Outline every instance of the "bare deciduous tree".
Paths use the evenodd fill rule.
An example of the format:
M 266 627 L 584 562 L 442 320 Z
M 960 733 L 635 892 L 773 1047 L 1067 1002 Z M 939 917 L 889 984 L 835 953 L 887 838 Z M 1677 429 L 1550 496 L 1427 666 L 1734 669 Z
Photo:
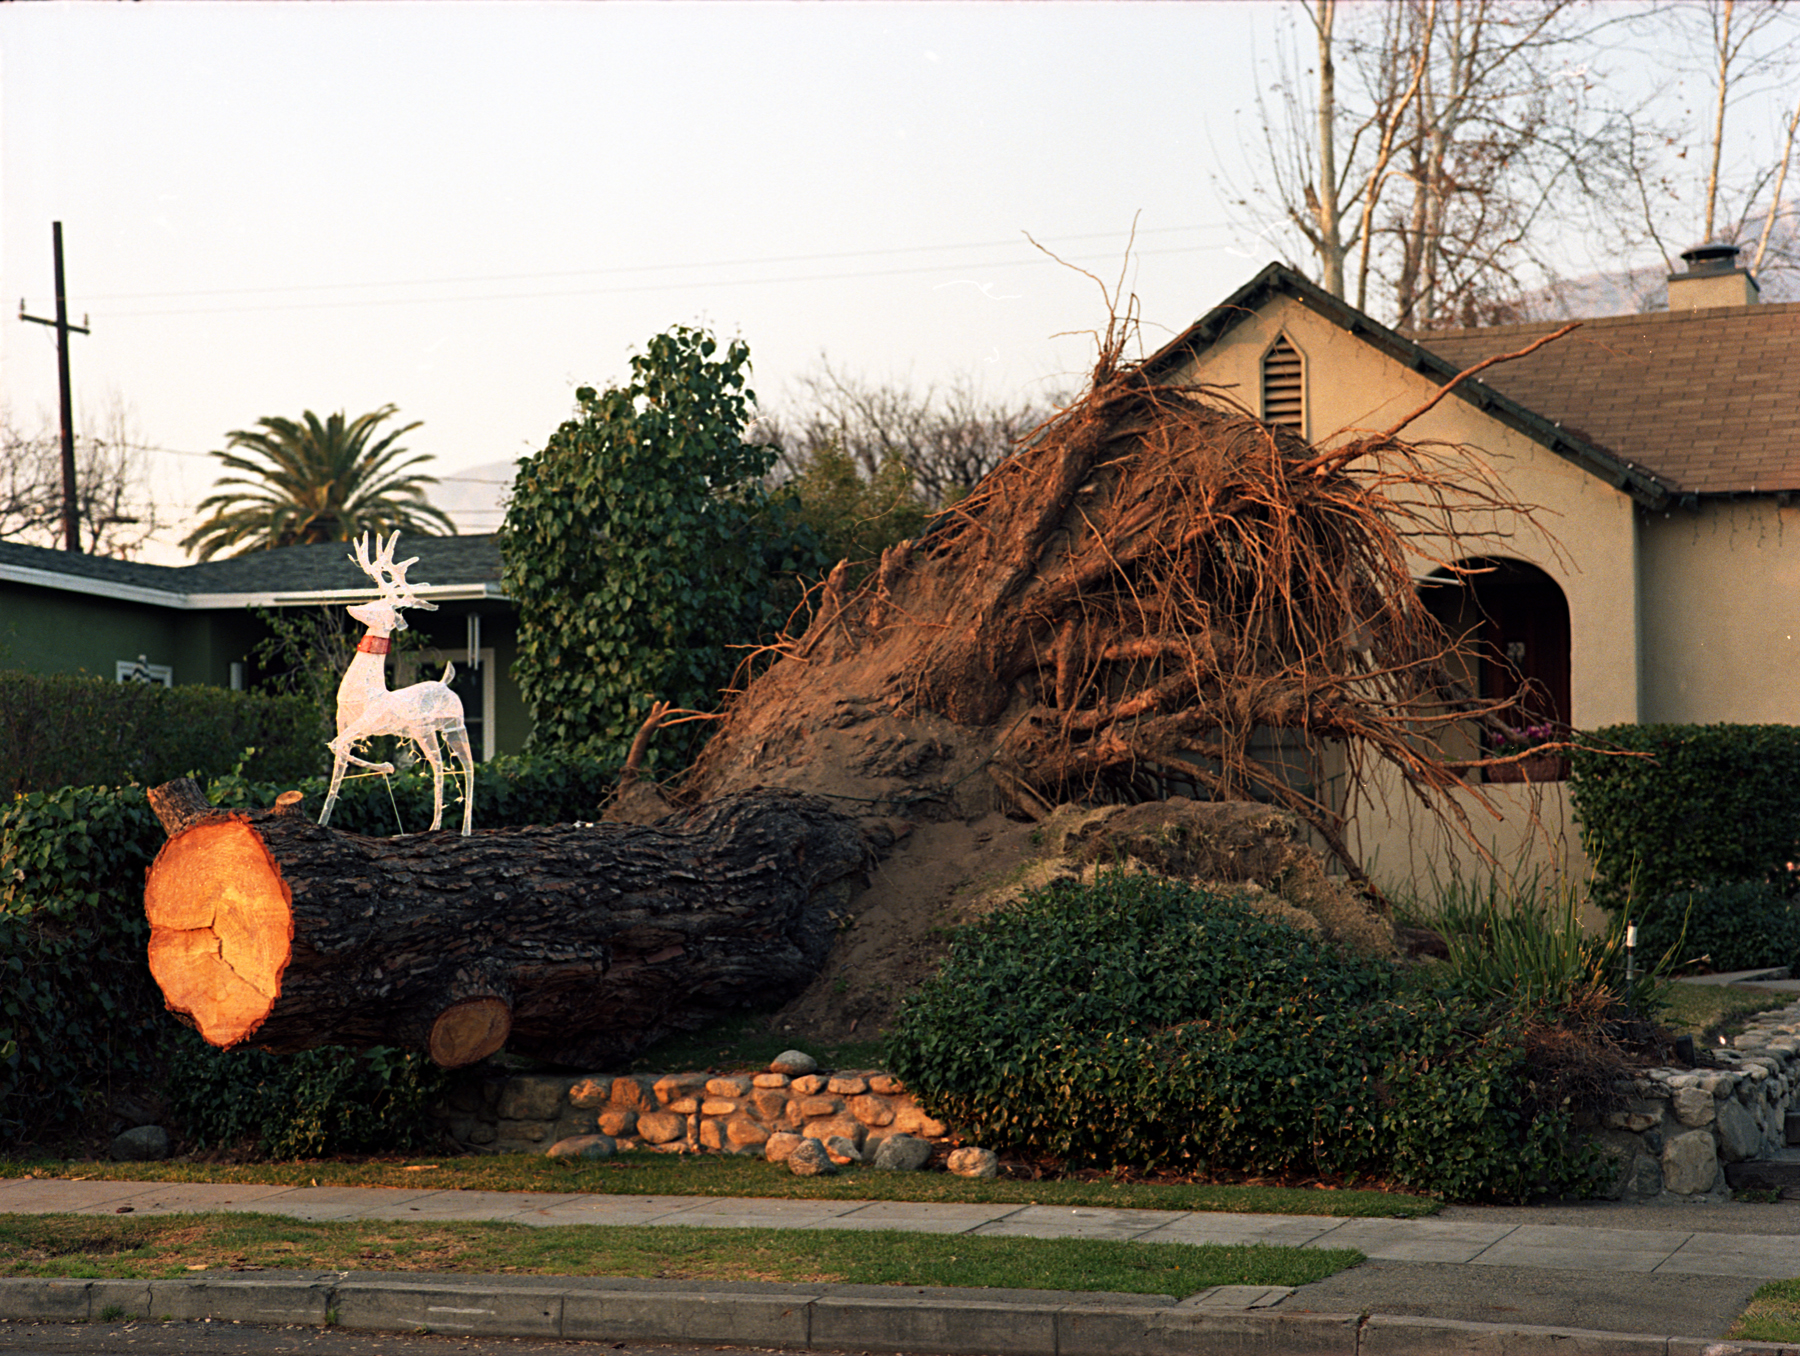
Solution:
M 1314 105 L 1307 107 L 1297 50 L 1282 84 L 1281 137 L 1265 106 L 1263 120 L 1269 167 L 1284 214 L 1318 260 L 1322 285 L 1334 295 L 1347 299 L 1346 262 L 1358 250 L 1356 305 L 1366 304 L 1373 220 L 1386 190 L 1401 128 L 1419 93 L 1436 16 L 1435 0 L 1418 7 L 1389 7 L 1378 11 L 1383 38 L 1372 47 L 1376 59 L 1358 67 L 1363 87 L 1361 103 L 1340 102 L 1337 86 L 1339 0 L 1321 0 L 1299 7 L 1310 25 L 1317 85 Z M 1291 134 L 1311 123 L 1312 139 Z
M 904 387 L 876 385 L 848 376 L 822 357 L 817 371 L 802 378 L 803 408 L 792 415 L 773 414 L 760 419 L 753 436 L 782 447 L 781 467 L 790 477 L 802 473 L 820 451 L 837 447 L 850 456 L 866 480 L 876 481 L 885 466 L 897 461 L 910 472 L 919 495 L 932 508 L 957 501 L 1013 451 L 1019 440 L 1043 421 L 1049 411 L 1024 404 L 1006 405 L 990 403 L 967 377 L 917 392 Z
M 84 552 L 126 558 L 144 543 L 157 527 L 155 508 L 147 489 L 147 451 L 127 403 L 115 392 L 76 434 L 76 497 Z M 51 547 L 62 545 L 63 489 L 59 432 L 47 426 L 30 433 L 0 412 L 0 539 Z
M 1556 237 L 1582 216 L 1612 205 L 1630 173 L 1633 112 L 1610 95 L 1596 68 L 1624 18 L 1566 0 L 1405 0 L 1391 5 L 1344 7 L 1330 0 L 1300 6 L 1316 53 L 1302 75 L 1297 42 L 1284 49 L 1283 103 L 1262 108 L 1267 170 L 1255 201 L 1280 219 L 1281 233 L 1303 242 L 1325 287 L 1362 308 L 1384 310 L 1401 326 L 1419 328 L 1516 318 L 1517 298 L 1555 278 Z M 1357 257 L 1353 296 L 1347 263 Z
M 1654 247 L 1668 273 L 1678 271 L 1680 251 L 1694 243 L 1719 240 L 1746 248 L 1739 260 L 1763 281 L 1765 292 L 1790 286 L 1800 271 L 1800 207 L 1784 197 L 1800 124 L 1800 101 L 1789 106 L 1795 75 L 1800 71 L 1800 17 L 1781 0 L 1711 0 L 1705 5 L 1674 6 L 1655 15 L 1667 51 L 1695 53 L 1686 70 L 1709 88 L 1705 107 L 1688 110 L 1685 123 L 1639 131 L 1631 164 L 1637 239 Z M 1743 130 L 1759 115 L 1772 120 L 1766 141 Z M 1704 148 L 1704 163 L 1689 152 Z

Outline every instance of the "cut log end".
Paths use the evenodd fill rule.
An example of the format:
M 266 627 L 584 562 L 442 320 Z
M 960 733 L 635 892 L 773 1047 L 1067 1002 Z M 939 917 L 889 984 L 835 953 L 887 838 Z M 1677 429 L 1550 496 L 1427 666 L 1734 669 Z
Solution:
M 505 1000 L 495 997 L 476 997 L 458 1002 L 440 1012 L 431 1025 L 426 1044 L 431 1059 L 442 1068 L 451 1069 L 471 1064 L 499 1051 L 505 1044 L 511 1030 L 511 1007 Z
M 187 1015 L 207 1042 L 226 1049 L 245 1042 L 265 1020 L 279 995 L 293 940 L 291 893 L 268 849 L 241 817 L 216 815 L 198 822 L 166 843 L 146 880 L 145 911 L 151 927 L 149 965 L 171 1011 Z

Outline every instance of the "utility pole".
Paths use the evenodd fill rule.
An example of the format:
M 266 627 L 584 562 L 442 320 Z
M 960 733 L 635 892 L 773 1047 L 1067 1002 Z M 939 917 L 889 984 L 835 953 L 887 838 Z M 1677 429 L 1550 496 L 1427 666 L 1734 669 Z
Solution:
M 20 320 L 54 327 L 57 331 L 63 497 L 64 547 L 69 552 L 80 552 L 79 523 L 68 345 L 68 336 L 71 331 L 88 335 L 86 314 L 80 326 L 69 323 L 67 312 L 61 221 L 53 222 L 53 250 L 56 315 L 54 320 L 27 315 L 23 298 L 20 307 Z

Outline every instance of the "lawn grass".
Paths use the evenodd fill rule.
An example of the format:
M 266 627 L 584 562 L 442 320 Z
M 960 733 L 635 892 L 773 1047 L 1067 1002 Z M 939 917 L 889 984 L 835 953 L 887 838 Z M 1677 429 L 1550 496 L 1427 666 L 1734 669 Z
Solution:
M 1300 1285 L 1323 1278 L 1364 1260 L 1355 1250 L 939 1235 L 894 1231 L 847 1231 L 647 1226 L 534 1226 L 478 1222 L 312 1222 L 267 1215 L 216 1213 L 123 1219 L 68 1214 L 0 1217 L 0 1271 L 10 1276 L 175 1279 L 203 1271 L 314 1270 L 636 1277 L 689 1280 L 986 1287 L 1186 1295 L 1217 1284 Z
M 1770 1282 L 1758 1288 L 1745 1311 L 1726 1336 L 1748 1340 L 1776 1342 L 1800 1342 L 1800 1278 Z
M 1665 989 L 1666 1007 L 1660 1017 L 1660 1024 L 1676 1033 L 1693 1035 L 1697 1042 L 1710 1046 L 1716 1044 L 1719 1036 L 1730 1037 L 1743 1029 L 1744 1019 L 1754 1014 L 1786 1006 L 1797 996 L 1735 986 L 1673 983 Z
M 1030 1204 L 1362 1217 L 1413 1218 L 1438 1212 L 1437 1198 L 1394 1191 L 1248 1185 L 1204 1185 L 1115 1181 L 968 1179 L 941 1172 L 896 1173 L 856 1167 L 827 1178 L 798 1178 L 781 1166 L 750 1157 L 658 1154 L 638 1151 L 600 1162 L 517 1155 L 215 1164 L 176 1161 L 123 1163 L 0 1158 L 0 1178 L 27 1176 L 118 1180 L 564 1192 L 610 1194 Z

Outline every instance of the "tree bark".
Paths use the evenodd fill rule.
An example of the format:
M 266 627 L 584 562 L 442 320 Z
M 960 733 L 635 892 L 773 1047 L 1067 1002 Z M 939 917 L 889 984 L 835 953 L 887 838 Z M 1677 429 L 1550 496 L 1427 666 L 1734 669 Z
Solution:
M 784 791 L 745 791 L 649 826 L 604 823 L 376 838 L 338 832 L 289 813 L 215 811 L 192 784 L 170 783 L 151 794 L 171 837 L 149 870 L 146 891 L 151 967 L 170 1009 L 220 1048 L 253 1045 L 283 1053 L 325 1044 L 421 1046 L 445 1068 L 470 1063 L 502 1048 L 559 1064 L 604 1068 L 676 1030 L 690 1029 L 732 1009 L 779 1002 L 801 990 L 824 962 L 836 924 L 834 913 L 865 863 L 866 848 L 857 826 L 815 797 Z

